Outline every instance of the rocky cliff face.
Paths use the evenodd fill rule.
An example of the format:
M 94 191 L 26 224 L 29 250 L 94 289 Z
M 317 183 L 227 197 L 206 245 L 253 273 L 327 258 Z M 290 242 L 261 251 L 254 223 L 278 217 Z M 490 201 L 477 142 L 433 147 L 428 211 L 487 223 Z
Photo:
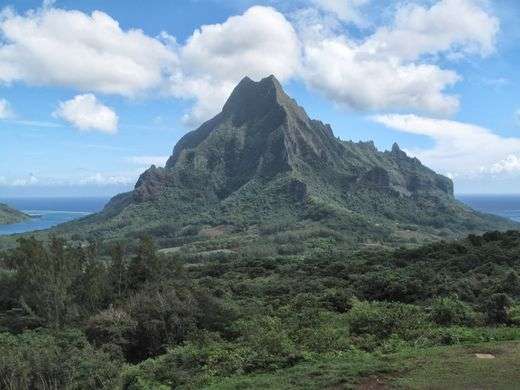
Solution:
M 308 117 L 304 109 L 288 96 L 275 78 L 271 76 L 257 82 L 245 77 L 237 86 L 224 106 L 222 112 L 195 130 L 185 135 L 177 144 L 164 168 L 152 167 L 141 175 L 133 192 L 116 197 L 101 214 L 86 219 L 82 226 L 96 231 L 102 223 L 104 232 L 120 225 L 126 233 L 160 224 L 174 226 L 176 230 L 192 224 L 213 225 L 222 224 L 251 226 L 283 218 L 294 220 L 344 218 L 344 227 L 354 220 L 366 227 L 375 224 L 393 225 L 397 223 L 410 224 L 433 233 L 444 228 L 448 232 L 464 232 L 482 230 L 502 226 L 505 221 L 475 213 L 454 199 L 452 181 L 423 166 L 419 160 L 409 157 L 395 144 L 390 151 L 379 152 L 371 142 L 363 143 L 344 142 L 335 137 L 330 126 Z
M 235 89 L 219 115 L 183 137 L 176 146 L 164 169 L 152 167 L 142 175 L 137 183 L 134 195 L 136 202 L 157 199 L 164 188 L 188 184 L 190 178 L 195 172 L 205 177 L 203 186 L 209 191 L 213 191 L 219 199 L 224 199 L 253 179 L 268 180 L 281 174 L 289 174 L 305 182 L 306 176 L 313 175 L 312 183 L 321 176 L 349 176 L 353 185 L 350 189 L 368 188 L 376 190 L 392 190 L 405 197 L 420 193 L 443 193 L 448 196 L 453 196 L 453 186 L 450 180 L 437 174 L 421 165 L 418 160 L 410 158 L 395 144 L 391 152 L 382 154 L 373 147 L 366 148 L 352 143 L 349 148 L 334 137 L 330 126 L 309 118 L 305 112 L 294 100 L 287 96 L 276 79 L 272 76 L 257 82 L 245 77 Z M 367 156 L 371 162 L 359 157 L 359 153 Z M 314 186 L 310 185 L 311 192 Z

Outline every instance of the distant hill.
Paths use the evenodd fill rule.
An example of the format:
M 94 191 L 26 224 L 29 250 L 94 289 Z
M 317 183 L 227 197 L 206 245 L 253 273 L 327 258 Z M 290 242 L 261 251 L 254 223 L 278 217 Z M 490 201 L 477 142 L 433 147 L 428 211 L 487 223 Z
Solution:
M 153 166 L 141 175 L 133 191 L 115 196 L 102 211 L 79 221 L 59 226 L 58 230 L 106 238 L 130 237 L 148 233 L 171 246 L 213 237 L 240 235 L 244 238 L 293 231 L 306 239 L 310 230 L 313 237 L 325 237 L 324 229 L 349 244 L 390 245 L 459 236 L 472 232 L 511 229 L 519 226 L 508 220 L 476 212 L 454 199 L 452 181 L 424 166 L 418 159 L 409 157 L 395 144 L 390 151 L 379 152 L 372 142 L 363 143 L 345 142 L 335 137 L 329 125 L 309 118 L 303 108 L 286 94 L 274 75 L 257 82 L 246 77 L 238 84 L 219 114 L 182 138 L 177 144 L 164 169 Z
M 25 214 L 21 212 L 11 208 L 9 206 L 0 203 L 0 224 L 7 224 L 16 223 L 28 218 L 29 217 Z

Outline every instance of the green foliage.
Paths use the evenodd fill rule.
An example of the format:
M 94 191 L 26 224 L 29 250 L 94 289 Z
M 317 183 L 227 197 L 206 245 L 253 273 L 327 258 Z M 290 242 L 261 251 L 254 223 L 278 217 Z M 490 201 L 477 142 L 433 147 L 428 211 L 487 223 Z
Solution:
M 146 236 L 141 239 L 138 247 L 136 256 L 132 260 L 129 267 L 129 273 L 131 277 L 129 281 L 130 286 L 135 290 L 139 289 L 146 282 L 152 282 L 160 278 L 160 261 L 157 254 L 154 242 L 150 236 Z M 117 262 L 119 254 L 115 252 L 116 260 Z M 117 267 L 122 268 L 122 265 L 113 264 Z
M 94 349 L 80 332 L 76 330 L 65 330 L 57 332 L 41 330 L 42 331 L 30 331 L 17 335 L 6 333 L 0 333 L 0 387 L 8 389 L 20 389 L 24 388 L 39 389 L 51 389 L 60 388 L 81 389 L 88 388 L 111 389 L 116 388 L 119 383 L 120 362 L 104 352 Z
M 509 322 L 515 325 L 515 326 L 519 326 L 520 324 L 520 304 L 513 304 L 508 310 L 508 316 Z
M 427 322 L 425 314 L 421 308 L 416 306 L 396 303 L 376 302 L 356 301 L 349 313 L 350 332 L 355 335 L 372 335 L 382 339 L 394 334 L 406 339 L 413 337 L 416 331 L 419 331 L 427 326 Z
M 249 349 L 252 355 L 250 359 L 249 366 L 246 370 L 258 370 L 274 369 L 286 366 L 293 363 L 299 359 L 295 345 L 288 335 L 284 325 L 279 318 L 270 316 L 257 316 L 250 318 L 238 321 L 235 326 L 240 335 L 240 339 Z
M 19 245 L 12 257 L 12 263 L 16 271 L 16 283 L 18 290 L 18 301 L 30 312 L 41 318 L 47 323 L 54 326 L 58 326 L 73 319 L 76 314 L 73 309 L 73 290 L 77 272 L 82 265 L 83 256 L 74 257 L 72 251 L 65 249 L 65 242 L 56 238 L 52 238 L 47 251 L 42 243 L 33 239 L 23 239 L 19 239 Z
M 138 365 L 126 367 L 122 375 L 125 388 L 131 389 L 162 388 L 168 388 L 190 384 L 197 385 L 208 382 L 213 378 L 243 373 L 251 360 L 252 350 L 246 346 L 226 342 L 213 335 L 204 333 L 198 335 L 197 341 L 190 341 L 169 350 L 159 357 L 146 360 Z
M 185 256 L 175 251 L 156 251 L 154 243 L 146 238 L 136 243 L 134 254 L 130 243 L 106 246 L 95 241 L 78 245 L 56 239 L 47 244 L 31 239 L 21 240 L 18 248 L 0 256 L 0 326 L 3 332 L 0 352 L 9 356 L 0 374 L 22 379 L 15 385 L 38 388 L 33 379 L 42 376 L 46 386 L 89 388 L 163 389 L 175 387 L 194 388 L 227 388 L 233 384 L 271 383 L 280 371 L 292 378 L 288 388 L 320 383 L 332 385 L 335 377 L 354 385 L 356 376 L 388 368 L 380 358 L 392 354 L 434 346 L 494 341 L 520 340 L 519 313 L 515 281 L 520 270 L 520 234 L 514 232 L 490 234 L 450 243 L 438 243 L 415 249 L 352 252 L 341 250 L 334 246 L 324 230 L 312 229 L 304 235 L 318 246 L 306 254 L 257 256 L 249 254 L 215 260 Z M 210 250 L 238 244 L 219 238 L 209 246 L 204 242 L 190 244 L 194 248 Z M 328 363 L 321 379 L 307 370 L 317 370 L 320 361 Z M 363 360 L 355 363 L 341 360 L 355 357 Z M 279 235 L 277 241 L 287 243 L 287 237 Z M 342 373 L 332 369 L 336 363 L 342 367 Z M 58 355 L 69 359 L 70 363 L 59 360 Z M 298 380 L 291 376 L 297 373 L 303 374 Z M 493 326 L 479 328 L 485 322 Z
M 126 312 L 120 309 L 111 308 L 102 311 L 89 319 L 86 325 L 86 333 L 88 338 L 95 346 L 102 347 L 111 347 L 111 349 L 116 351 L 122 356 L 129 356 L 134 346 L 138 323 Z
M 508 314 L 508 310 L 512 303 L 511 298 L 507 294 L 501 293 L 496 293 L 490 296 L 484 303 L 484 308 L 486 315 L 488 323 L 495 324 L 503 324 L 508 322 L 509 318 Z
M 431 305 L 430 318 L 434 323 L 441 325 L 473 325 L 476 320 L 476 315 L 471 307 L 454 296 L 455 297 L 441 297 L 434 300 Z

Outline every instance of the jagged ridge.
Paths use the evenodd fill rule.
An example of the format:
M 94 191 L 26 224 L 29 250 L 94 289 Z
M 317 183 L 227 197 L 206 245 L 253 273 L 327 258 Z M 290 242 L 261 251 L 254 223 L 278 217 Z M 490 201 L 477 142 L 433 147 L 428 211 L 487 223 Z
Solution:
M 152 167 L 142 174 L 132 192 L 115 197 L 101 214 L 89 218 L 79 223 L 88 230 L 105 232 L 116 228 L 126 233 L 160 228 L 160 234 L 178 235 L 188 226 L 240 225 L 253 226 L 286 218 L 295 221 L 324 221 L 334 228 L 348 230 L 358 226 L 358 233 L 372 235 L 382 233 L 373 226 L 395 227 L 396 223 L 409 224 L 431 236 L 456 234 L 513 226 L 504 220 L 474 212 L 454 199 L 452 181 L 423 166 L 419 160 L 409 157 L 395 144 L 391 151 L 379 152 L 372 143 L 357 143 L 341 141 L 335 137 L 330 126 L 309 118 L 304 109 L 288 96 L 273 75 L 258 82 L 245 78 L 237 85 L 220 114 L 181 138 L 164 168 Z

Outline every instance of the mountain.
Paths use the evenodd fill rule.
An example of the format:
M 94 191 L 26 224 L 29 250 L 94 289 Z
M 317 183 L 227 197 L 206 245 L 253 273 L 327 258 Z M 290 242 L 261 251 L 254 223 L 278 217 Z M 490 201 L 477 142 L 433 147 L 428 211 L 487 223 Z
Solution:
M 16 223 L 28 218 L 29 217 L 25 214 L 9 207 L 9 206 L 0 203 L 0 224 L 7 224 Z
M 517 225 L 503 219 L 475 212 L 454 198 L 452 181 L 422 165 L 418 159 L 409 157 L 395 144 L 390 151 L 379 152 L 372 142 L 345 142 L 335 137 L 329 125 L 309 118 L 303 108 L 287 95 L 273 75 L 258 82 L 245 78 L 238 84 L 225 104 L 221 113 L 180 139 L 164 168 L 153 166 L 141 175 L 133 191 L 115 196 L 102 212 L 58 228 L 61 232 L 73 231 L 104 238 L 131 237 L 147 232 L 163 241 L 163 245 L 175 245 L 207 238 L 238 235 L 243 239 L 292 231 L 303 240 L 324 238 L 331 235 L 348 244 L 403 243 L 419 240 L 433 240 L 487 230 L 513 228 Z

